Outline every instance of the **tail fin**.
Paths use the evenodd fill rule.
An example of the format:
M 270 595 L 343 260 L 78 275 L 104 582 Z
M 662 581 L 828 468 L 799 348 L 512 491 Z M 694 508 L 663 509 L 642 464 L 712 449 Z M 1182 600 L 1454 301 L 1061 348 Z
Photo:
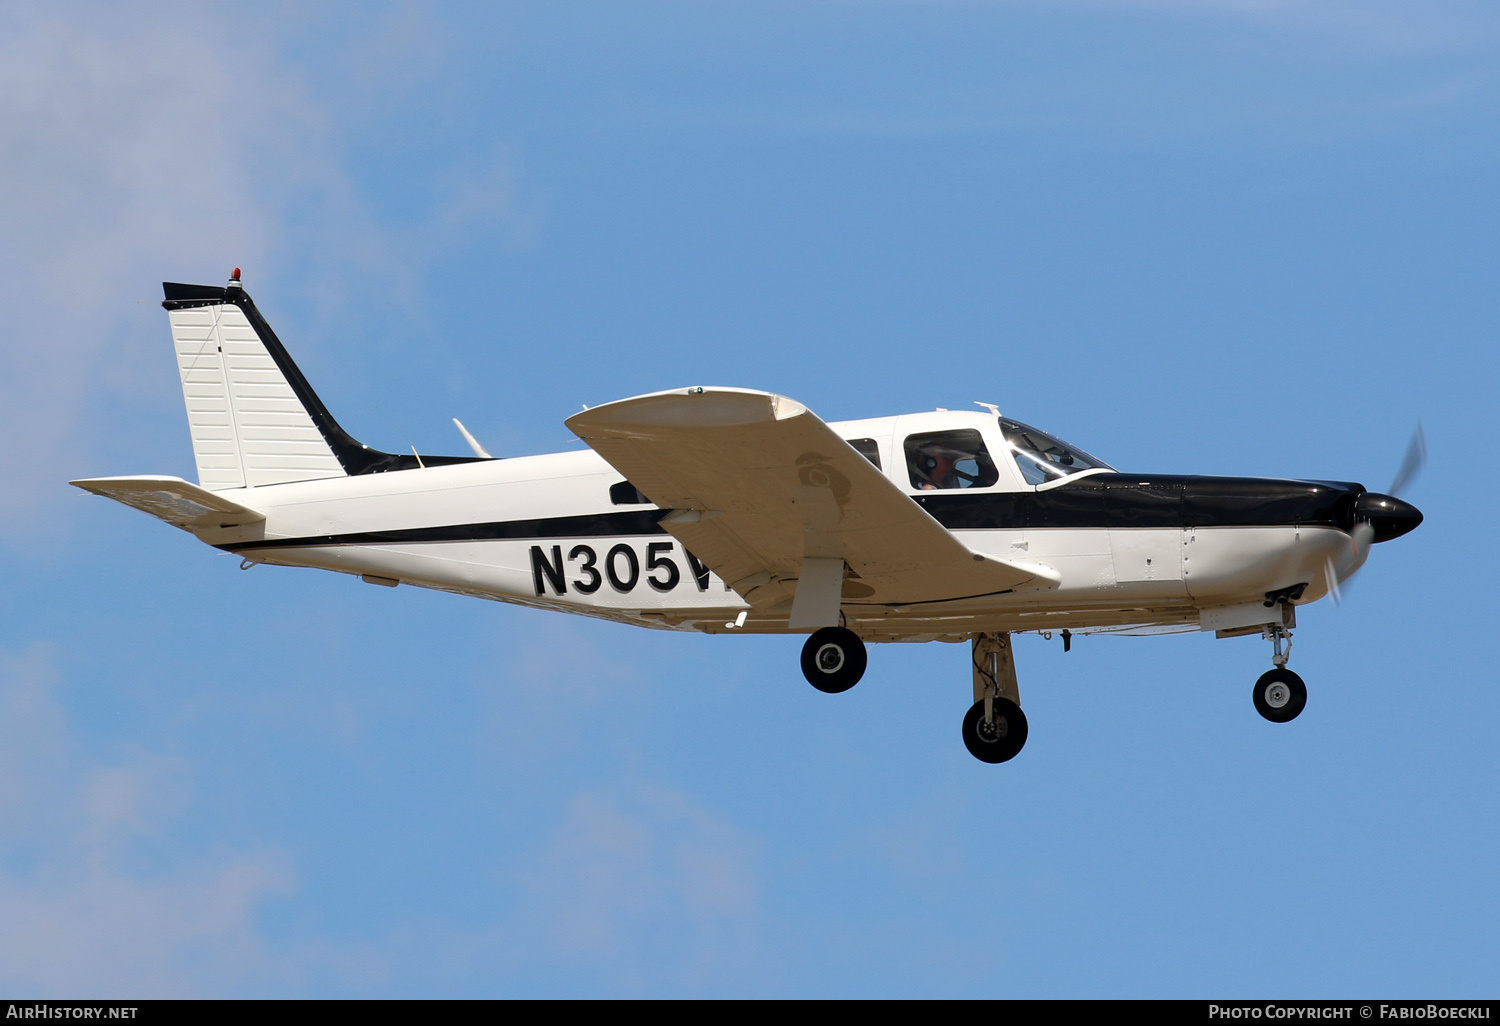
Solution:
M 468 457 L 421 456 L 384 453 L 357 442 L 334 420 L 241 286 L 237 270 L 226 287 L 163 283 L 164 293 L 183 389 L 200 485 L 211 492 L 471 461 Z

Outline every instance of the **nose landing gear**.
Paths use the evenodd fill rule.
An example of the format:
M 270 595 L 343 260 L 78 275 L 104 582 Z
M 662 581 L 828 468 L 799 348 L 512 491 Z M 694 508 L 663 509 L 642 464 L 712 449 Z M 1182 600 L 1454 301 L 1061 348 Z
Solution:
M 1019 753 L 1026 741 L 1029 731 L 1027 719 L 1019 706 L 1005 698 L 993 698 L 987 716 L 986 701 L 975 702 L 963 719 L 963 741 L 971 755 L 984 762 L 994 764 L 1006 762 Z
M 1307 689 L 1299 675 L 1287 669 L 1291 646 L 1291 636 L 1289 631 L 1279 625 L 1266 627 L 1264 634 L 1274 642 L 1273 667 L 1256 681 L 1252 697 L 1257 712 L 1271 722 L 1284 723 L 1296 718 L 1304 709 L 1307 699 Z M 1286 638 L 1286 647 L 1283 652 L 1282 639 Z

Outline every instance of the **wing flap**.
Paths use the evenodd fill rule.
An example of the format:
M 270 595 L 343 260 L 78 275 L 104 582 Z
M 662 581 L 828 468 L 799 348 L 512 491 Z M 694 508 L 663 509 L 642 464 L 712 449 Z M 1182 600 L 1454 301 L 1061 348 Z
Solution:
M 69 483 L 86 491 L 107 497 L 147 513 L 184 530 L 192 531 L 205 528 L 238 527 L 265 521 L 264 514 L 179 478 L 170 476 L 136 476 L 73 480 Z
M 757 608 L 772 607 L 793 597 L 804 559 L 843 560 L 850 570 L 842 594 L 863 604 L 904 605 L 955 600 L 1032 587 L 1051 587 L 1058 578 L 1048 568 L 1008 562 L 971 551 L 801 403 L 769 393 L 729 388 L 698 388 L 646 395 L 596 407 L 569 418 L 566 425 L 659 506 L 674 510 L 661 524 Z

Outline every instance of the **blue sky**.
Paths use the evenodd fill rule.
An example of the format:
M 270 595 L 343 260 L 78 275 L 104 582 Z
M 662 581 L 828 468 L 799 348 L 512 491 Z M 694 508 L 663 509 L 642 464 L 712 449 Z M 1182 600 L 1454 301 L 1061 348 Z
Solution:
M 1500 16 L 1489 4 L 1127 0 L 974 2 L 299 5 L 9 4 L 0 20 L 0 427 L 12 441 L 4 490 L 0 647 L 0 985 L 16 994 L 169 996 L 1494 996 L 1500 959 L 1495 544 L 1500 136 Z M 1016 643 L 1031 740 L 1013 764 L 984 767 L 964 752 L 957 729 L 970 695 L 960 646 L 877 646 L 858 689 L 825 697 L 800 680 L 795 639 L 681 637 L 280 567 L 251 570 L 144 516 L 67 488 L 74 476 L 193 471 L 158 283 L 221 281 L 234 266 L 327 403 L 354 435 L 384 449 L 463 452 L 456 415 L 498 456 L 575 447 L 561 421 L 582 405 L 694 382 L 775 389 L 836 420 L 991 401 L 1128 469 L 1390 481 L 1415 422 L 1424 422 L 1433 460 L 1410 496 L 1429 518 L 1417 533 L 1377 550 L 1343 606 L 1304 609 L 1292 664 L 1310 685 L 1308 711 L 1284 727 L 1259 720 L 1248 695 L 1269 646 L 1199 636 Z

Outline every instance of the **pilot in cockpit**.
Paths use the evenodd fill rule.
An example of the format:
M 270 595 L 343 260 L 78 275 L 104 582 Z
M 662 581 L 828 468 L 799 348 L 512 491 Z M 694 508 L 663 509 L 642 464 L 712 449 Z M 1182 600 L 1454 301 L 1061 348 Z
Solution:
M 955 467 L 961 455 L 940 446 L 928 446 L 916 453 L 913 462 L 913 476 L 921 481 L 920 486 L 921 490 L 934 490 L 962 487 Z
M 990 486 L 996 482 L 996 471 L 977 433 L 972 431 L 950 431 L 909 438 L 906 449 L 911 482 L 919 490 L 945 490 Z

